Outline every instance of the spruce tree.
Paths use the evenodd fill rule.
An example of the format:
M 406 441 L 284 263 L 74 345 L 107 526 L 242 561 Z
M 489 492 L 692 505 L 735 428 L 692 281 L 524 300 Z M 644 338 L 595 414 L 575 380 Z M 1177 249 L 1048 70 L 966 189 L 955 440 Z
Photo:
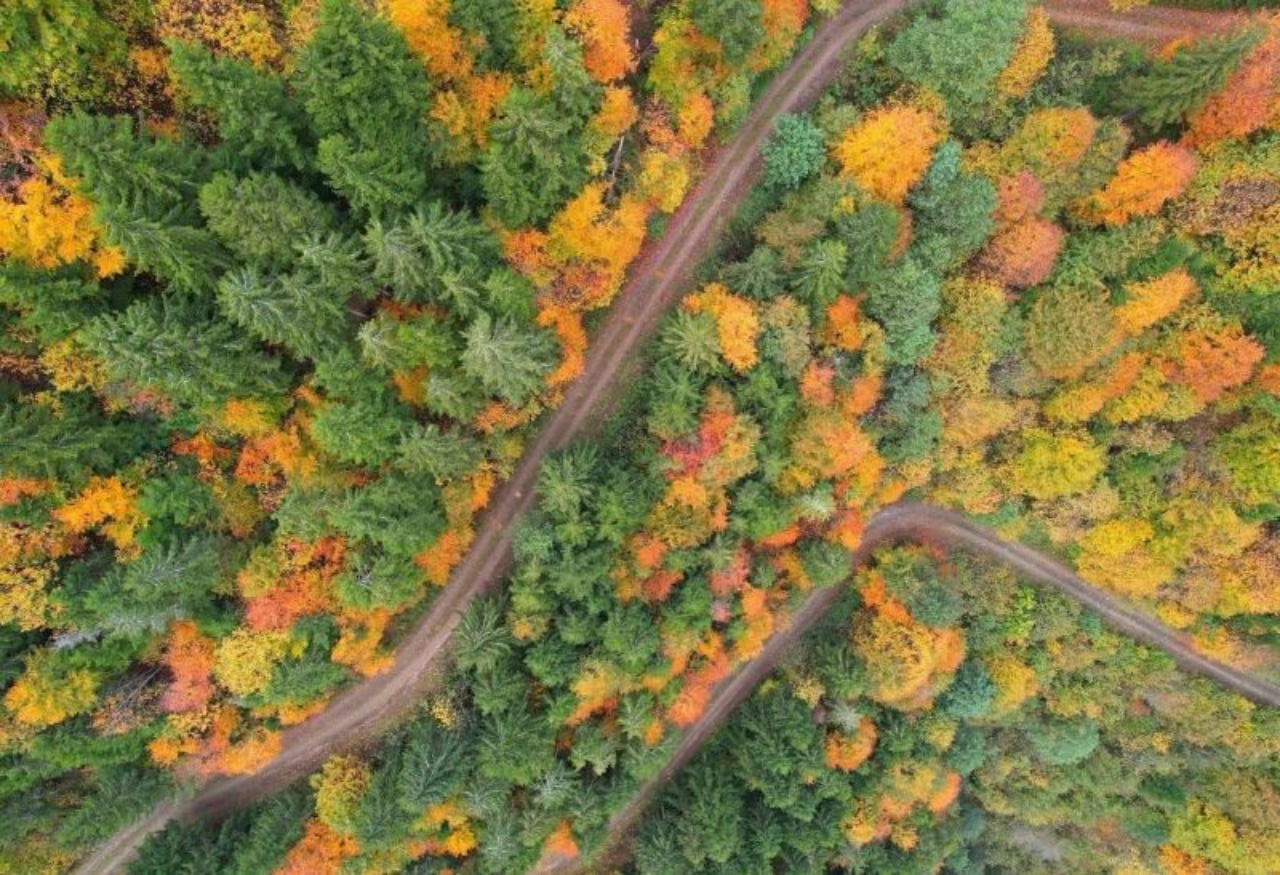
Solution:
M 1199 40 L 1182 48 L 1170 60 L 1158 62 L 1149 72 L 1126 85 L 1121 103 L 1123 108 L 1137 115 L 1143 124 L 1154 130 L 1175 123 L 1196 109 L 1211 95 L 1220 90 L 1248 52 L 1258 43 L 1262 32 L 1257 29 L 1244 29 L 1228 35 Z

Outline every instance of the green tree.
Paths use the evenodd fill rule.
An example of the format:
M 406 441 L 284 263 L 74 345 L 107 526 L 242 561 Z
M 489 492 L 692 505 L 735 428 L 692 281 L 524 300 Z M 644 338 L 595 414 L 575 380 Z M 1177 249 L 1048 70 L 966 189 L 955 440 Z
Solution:
M 1157 130 L 1177 122 L 1195 110 L 1211 95 L 1221 90 L 1232 73 L 1263 35 L 1258 28 L 1244 28 L 1227 35 L 1197 40 L 1180 48 L 1170 59 L 1157 61 L 1144 73 L 1127 81 L 1121 93 L 1120 104 L 1150 129 Z
M 6 58 L 0 68 L 0 95 L 78 104 L 100 98 L 111 72 L 124 62 L 127 46 L 124 31 L 104 13 L 103 4 L 89 0 L 12 0 L 0 8 L 0 45 Z
M 375 278 L 388 287 L 395 298 L 406 303 L 427 302 L 450 303 L 458 314 L 468 316 L 476 312 L 483 293 L 483 274 L 500 256 L 493 234 L 467 213 L 448 211 L 440 202 L 433 202 L 407 216 L 386 222 L 375 219 L 367 228 L 364 238 L 365 249 L 372 258 Z
M 482 311 L 467 329 L 462 361 L 466 373 L 478 380 L 485 390 L 516 406 L 526 402 L 542 388 L 544 378 L 554 365 L 558 349 L 554 340 L 543 331 L 522 328 L 509 319 L 496 320 Z
M 773 135 L 762 149 L 764 179 L 769 185 L 781 188 L 794 189 L 819 172 L 825 163 L 826 152 L 823 132 L 808 117 L 791 114 L 784 114 L 778 118 Z
M 136 132 L 133 120 L 126 116 L 109 117 L 89 115 L 78 112 L 53 119 L 45 130 L 46 144 L 64 160 L 67 171 L 79 180 L 79 188 L 99 206 L 129 219 L 184 224 L 196 222 L 195 193 L 210 175 L 206 150 Z
M 145 386 L 154 386 L 177 403 L 200 409 L 211 409 L 232 398 L 273 397 L 286 389 L 287 379 L 280 360 L 267 355 L 233 326 L 213 315 L 206 307 L 190 301 L 154 298 L 137 302 L 124 311 L 95 321 L 82 334 L 89 348 L 102 358 L 114 379 Z
M 26 403 L 24 398 L 0 400 L 0 468 L 9 476 L 40 478 L 53 477 L 71 485 L 82 484 L 91 473 L 107 474 L 157 443 L 159 437 L 144 423 L 131 419 L 104 417 L 99 406 L 88 399 L 72 395 L 62 397 L 56 411 L 43 404 Z
M 321 237 L 337 229 L 337 217 L 333 209 L 307 190 L 275 174 L 255 173 L 241 177 L 221 172 L 201 188 L 199 194 L 200 209 L 210 229 L 241 260 L 264 270 L 283 269 L 293 264 L 298 258 L 298 243 L 309 237 Z
M 429 184 L 427 173 L 431 163 L 425 117 L 430 89 L 423 68 L 395 27 L 373 14 L 362 10 L 349 0 L 325 0 L 318 29 L 298 55 L 294 84 L 319 137 L 318 164 L 333 186 L 348 202 L 367 215 L 376 216 L 391 210 L 413 207 L 427 199 Z
M 843 289 L 848 250 L 845 243 L 838 240 L 820 240 L 807 248 L 791 282 L 793 290 L 816 310 L 824 308 L 833 302 Z
M 722 48 L 725 60 L 732 64 L 740 64 L 759 43 L 764 36 L 762 17 L 763 10 L 759 0 L 690 0 L 688 7 L 691 18 L 701 32 L 717 41 Z
M 1028 741 L 1039 759 L 1052 766 L 1067 766 L 1079 764 L 1091 755 L 1100 742 L 1098 723 L 1086 717 L 1074 720 L 1054 719 L 1043 720 L 1025 729 Z
M 887 59 L 905 77 L 942 95 L 957 118 L 970 116 L 986 102 L 996 78 L 1007 63 L 1021 35 L 1026 14 L 1026 0 L 951 0 L 942 6 L 940 16 L 920 15 L 888 46 Z
M 913 256 L 909 255 L 885 271 L 883 277 L 868 288 L 865 304 L 867 314 L 878 321 L 886 331 L 886 358 L 893 365 L 910 365 L 932 352 L 936 337 L 931 326 L 941 307 L 941 288 L 937 275 L 929 271 Z
M 215 55 L 200 45 L 172 42 L 169 46 L 171 67 L 184 93 L 194 106 L 208 111 L 214 118 L 220 138 L 218 158 L 239 169 L 310 170 L 314 160 L 314 137 L 302 108 L 288 93 L 284 79 L 241 59 Z
M 406 433 L 410 420 L 400 409 L 385 399 L 373 398 L 359 398 L 353 401 L 331 401 L 316 412 L 311 428 L 313 436 L 321 447 L 336 458 L 346 462 L 371 467 L 377 467 L 395 459 L 400 441 Z
M 552 100 L 520 85 L 511 90 L 490 130 L 490 143 L 481 164 L 483 186 L 488 203 L 505 226 L 513 228 L 539 224 L 545 221 L 564 200 L 582 187 L 587 177 L 579 132 L 573 118 L 565 114 Z

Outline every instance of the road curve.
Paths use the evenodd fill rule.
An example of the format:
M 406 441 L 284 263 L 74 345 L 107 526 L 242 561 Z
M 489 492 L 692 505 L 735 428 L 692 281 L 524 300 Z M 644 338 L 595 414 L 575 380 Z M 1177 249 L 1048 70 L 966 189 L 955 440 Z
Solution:
M 642 257 L 590 346 L 582 377 L 574 383 L 526 452 L 512 476 L 496 494 L 468 552 L 425 617 L 397 649 L 395 663 L 386 673 L 361 682 L 336 696 L 325 712 L 283 732 L 282 753 L 257 774 L 210 780 L 188 802 L 165 801 L 144 818 L 110 838 L 79 865 L 77 873 L 121 872 L 143 841 L 173 818 L 217 817 L 273 791 L 317 768 L 329 755 L 362 747 L 411 710 L 435 679 L 434 667 L 469 602 L 498 584 L 510 564 L 512 521 L 531 506 L 538 468 L 547 455 L 566 445 L 604 415 L 604 405 L 617 394 L 628 359 L 654 331 L 662 314 L 679 300 L 699 263 L 710 254 L 723 229 L 759 176 L 759 153 L 778 116 L 810 106 L 838 71 L 844 48 L 867 29 L 907 6 L 907 0 L 854 0 L 818 28 L 812 40 L 773 79 L 742 126 L 714 156 L 703 177 L 668 223 L 664 234 Z
M 924 504 L 902 503 L 889 506 L 872 518 L 852 559 L 855 569 L 866 562 L 877 547 L 908 539 L 943 542 L 1016 569 L 1025 577 L 1077 601 L 1096 614 L 1115 631 L 1169 654 L 1182 669 L 1208 678 L 1259 704 L 1280 709 L 1280 686 L 1208 658 L 1195 651 L 1186 637 L 1086 582 L 1066 566 L 1022 544 L 1012 542 L 954 512 Z M 671 758 L 612 819 L 609 826 L 610 841 L 590 863 L 563 857 L 544 859 L 533 871 L 541 875 L 603 870 L 607 863 L 614 863 L 624 841 L 663 786 L 698 753 L 703 745 L 776 665 L 785 652 L 838 602 L 844 587 L 834 587 L 813 592 L 792 615 L 786 628 L 770 638 L 758 656 L 743 666 L 715 689 L 701 718 L 684 731 Z

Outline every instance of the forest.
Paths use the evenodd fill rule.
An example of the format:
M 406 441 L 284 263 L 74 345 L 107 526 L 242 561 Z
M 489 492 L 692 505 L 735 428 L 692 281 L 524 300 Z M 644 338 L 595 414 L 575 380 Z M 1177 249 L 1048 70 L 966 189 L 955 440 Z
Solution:
M 946 507 L 1070 565 L 1086 581 L 1173 627 L 1199 654 L 1280 680 L 1280 20 L 1260 12 L 1229 32 L 1152 48 L 1067 34 L 1027 0 L 936 0 L 915 5 L 850 46 L 840 73 L 808 112 L 781 115 L 762 153 L 762 175 L 682 302 L 664 320 L 609 420 L 540 468 L 536 508 L 517 525 L 512 572 L 456 628 L 447 678 L 374 749 L 334 755 L 310 778 L 217 824 L 174 823 L 140 849 L 131 873 L 565 872 L 617 853 L 609 822 L 650 785 L 726 679 L 751 662 L 817 592 L 839 591 L 834 607 L 664 789 L 612 865 L 637 872 L 998 872 L 1267 873 L 1280 871 L 1280 713 L 1178 672 L 1170 658 L 1109 631 L 1095 616 L 985 560 L 932 543 L 881 548 L 859 569 L 849 562 L 876 512 L 904 499 Z M 466 553 L 489 502 L 583 368 L 589 338 L 639 260 L 770 79 L 841 5 L 835 0 L 382 0 L 22 1 L 0 21 L 0 705 L 0 872 L 59 872 L 163 799 L 221 775 L 253 774 L 280 753 L 282 731 L 322 712 L 339 690 L 379 674 Z

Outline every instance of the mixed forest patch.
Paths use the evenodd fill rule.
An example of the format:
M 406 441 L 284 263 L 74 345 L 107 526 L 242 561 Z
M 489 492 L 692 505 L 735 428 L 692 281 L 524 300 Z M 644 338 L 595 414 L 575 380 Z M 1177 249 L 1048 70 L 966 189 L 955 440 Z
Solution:
M 607 842 L 609 821 L 668 760 L 683 730 L 698 723 L 718 684 L 753 659 L 814 591 L 837 586 L 845 594 L 834 611 L 677 780 L 634 839 L 636 872 L 927 871 L 1270 872 L 1280 864 L 1275 837 L 1280 714 L 1178 673 L 1169 659 L 1107 631 L 1094 615 L 962 555 L 921 548 L 886 550 L 854 577 L 849 561 L 871 516 L 904 496 L 942 504 L 1071 562 L 1083 578 L 1153 614 L 1216 659 L 1275 676 L 1280 585 L 1276 524 L 1280 511 L 1280 333 L 1276 305 L 1280 187 L 1276 20 L 1150 53 L 1119 45 L 1059 42 L 1038 6 L 989 1 L 928 4 L 899 28 L 866 38 L 813 112 L 784 119 L 764 154 L 764 183 L 731 228 L 723 251 L 650 345 L 648 369 L 604 435 L 560 453 L 542 468 L 538 507 L 515 536 L 516 565 L 501 596 L 476 605 L 455 633 L 456 674 L 415 720 L 372 755 L 335 757 L 304 787 L 217 832 L 174 826 L 146 848 L 134 871 L 167 872 L 195 846 L 233 866 L 243 839 L 270 851 L 279 871 L 521 871 L 592 859 Z
M 1174 672 L 1169 661 L 1112 635 L 1080 610 L 958 556 L 892 550 L 851 581 L 850 556 L 871 516 L 904 496 L 942 504 L 1071 562 L 1082 577 L 1150 612 L 1217 659 L 1274 677 L 1280 625 L 1280 20 L 1262 16 L 1229 35 L 1146 50 L 1060 41 L 1040 7 L 1018 0 L 925 3 L 897 26 L 865 38 L 813 112 L 784 118 L 763 154 L 764 180 L 730 230 L 722 252 L 650 344 L 645 370 L 605 433 L 547 462 L 502 595 L 475 606 L 456 632 L 454 680 L 376 753 L 335 757 L 309 783 L 213 829 L 174 825 L 146 846 L 133 871 L 508 872 L 594 854 L 619 811 L 702 715 L 717 684 L 752 659 L 814 590 L 841 586 L 844 606 L 745 708 L 666 797 L 636 839 L 638 871 L 979 870 L 1042 858 L 1083 871 L 1274 871 L 1278 716 Z M 319 711 L 340 685 L 385 669 L 394 634 L 448 578 L 495 486 L 510 474 L 539 418 L 581 370 L 588 315 L 611 302 L 648 234 L 682 203 L 705 147 L 743 118 L 756 85 L 837 2 L 680 0 L 657 10 L 639 58 L 618 0 L 266 3 L 157 0 L 146 15 L 127 4 L 6 13 L 4 197 L 0 210 L 0 835 L 11 869 L 56 871 L 186 779 L 255 771 L 276 753 L 280 729 Z
M 531 430 L 582 369 L 589 314 L 609 305 L 650 231 L 679 206 L 699 170 L 702 149 L 743 120 L 755 85 L 785 61 L 830 4 L 765 0 L 730 18 L 703 0 L 668 4 L 640 59 L 629 7 L 617 0 L 401 2 L 189 0 L 101 4 L 12 5 L 0 14 L 3 196 L 0 205 L 0 637 L 4 708 L 0 710 L 2 845 L 19 867 L 56 868 L 140 812 L 177 780 L 256 771 L 278 751 L 280 730 L 322 710 L 338 687 L 387 668 L 395 635 L 446 581 L 473 537 L 474 521 L 519 458 Z

